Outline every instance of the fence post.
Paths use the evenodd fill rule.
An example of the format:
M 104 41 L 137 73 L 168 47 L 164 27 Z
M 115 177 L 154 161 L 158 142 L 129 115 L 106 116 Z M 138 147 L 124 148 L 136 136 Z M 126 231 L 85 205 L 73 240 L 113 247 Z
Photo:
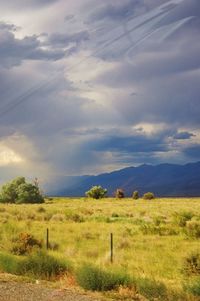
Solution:
M 113 233 L 111 233 L 110 238 L 110 260 L 112 264 L 113 262 Z
M 46 248 L 48 251 L 49 247 L 49 230 L 47 227 L 46 236 Z

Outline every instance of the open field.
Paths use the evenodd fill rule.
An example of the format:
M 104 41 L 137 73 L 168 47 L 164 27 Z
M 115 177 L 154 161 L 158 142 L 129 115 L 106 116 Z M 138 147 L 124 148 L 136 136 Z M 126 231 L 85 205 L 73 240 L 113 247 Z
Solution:
M 71 262 L 74 270 L 78 269 L 83 263 L 90 263 L 108 271 L 124 271 L 134 278 L 150 280 L 156 283 L 161 283 L 168 289 L 164 297 L 159 295 L 159 287 L 151 298 L 151 293 L 141 288 L 141 293 L 151 300 L 156 297 L 160 300 L 199 300 L 199 297 L 184 290 L 183 284 L 196 280 L 197 274 L 185 272 L 184 259 L 192 253 L 200 251 L 200 198 L 193 198 L 142 200 L 123 199 L 119 200 L 113 199 L 92 200 L 84 199 L 53 198 L 55 199 L 47 199 L 45 204 L 35 205 L 28 205 L 0 204 L 0 254 L 7 254 L 12 250 L 13 242 L 20 233 L 25 232 L 32 234 L 46 246 L 46 229 L 49 228 L 49 242 L 52 249 L 48 252 L 59 258 L 65 258 Z M 114 241 L 114 263 L 110 264 L 110 233 L 113 233 Z M 3 272 L 3 268 L 0 261 L 0 268 Z

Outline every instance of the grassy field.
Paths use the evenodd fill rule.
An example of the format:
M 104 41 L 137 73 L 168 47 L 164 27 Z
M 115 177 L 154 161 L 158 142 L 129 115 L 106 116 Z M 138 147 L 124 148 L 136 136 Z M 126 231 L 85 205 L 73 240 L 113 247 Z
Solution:
M 75 271 L 84 263 L 94 265 L 102 270 L 115 272 L 122 271 L 137 279 L 142 293 L 150 300 L 185 300 L 199 300 L 199 270 L 188 272 L 184 265 L 185 259 L 193 253 L 200 253 L 200 198 L 167 198 L 151 200 L 113 199 L 92 200 L 84 199 L 53 198 L 46 200 L 45 204 L 39 205 L 0 205 L 0 254 L 9 254 L 12 249 L 13 243 L 21 232 L 26 232 L 31 234 L 45 245 L 46 229 L 49 228 L 49 239 L 52 250 L 48 252 L 57 257 L 67 258 L 71 263 Z M 110 233 L 113 233 L 114 241 L 114 263 L 110 264 Z M 196 290 L 188 291 L 184 287 L 184 283 L 191 283 L 198 283 Z M 167 290 L 164 297 L 159 291 L 159 285 L 155 289 L 156 293 L 152 293 L 154 289 L 153 285 L 162 284 Z M 149 281 L 150 292 L 147 291 Z M 3 269 L 0 261 L 0 269 Z

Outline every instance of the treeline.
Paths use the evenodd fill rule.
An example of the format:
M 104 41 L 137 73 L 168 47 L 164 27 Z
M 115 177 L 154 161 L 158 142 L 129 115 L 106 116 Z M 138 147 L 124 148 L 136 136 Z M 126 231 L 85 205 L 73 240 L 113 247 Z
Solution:
M 85 193 L 86 196 L 95 199 L 100 199 L 106 197 L 107 193 L 107 189 L 102 188 L 104 187 L 98 186 L 93 186 L 90 190 Z M 115 198 L 120 199 L 125 198 L 125 191 L 122 189 L 120 188 L 116 190 L 114 194 Z M 154 193 L 150 192 L 148 192 L 144 194 L 143 193 L 142 198 L 145 199 L 150 200 L 155 198 L 155 197 Z M 140 198 L 140 195 L 138 191 L 133 191 L 132 196 L 132 198 L 136 200 Z

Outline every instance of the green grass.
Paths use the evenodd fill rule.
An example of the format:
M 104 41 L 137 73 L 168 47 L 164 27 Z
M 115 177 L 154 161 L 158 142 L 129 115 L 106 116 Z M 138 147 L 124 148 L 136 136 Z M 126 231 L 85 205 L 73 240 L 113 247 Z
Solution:
M 98 291 L 105 291 L 112 290 L 120 286 L 120 285 L 125 286 L 130 286 L 133 282 L 129 275 L 122 271 L 114 271 L 116 272 L 106 270 L 91 264 L 84 264 L 76 270 L 76 277 L 78 284 L 82 287 L 87 290 Z
M 7 261 L 0 256 L 0 270 L 9 271 L 4 265 L 14 264 L 11 258 L 9 263 L 9 253 L 12 248 L 14 239 L 22 232 L 30 233 L 45 246 L 46 230 L 48 226 L 50 233 L 50 244 L 56 245 L 56 251 L 50 253 L 70 260 L 76 271 L 86 262 L 109 272 L 113 267 L 118 271 L 125 270 L 129 276 L 135 279 L 139 279 L 140 289 L 145 294 L 144 289 L 153 286 L 157 283 L 162 284 L 160 289 L 166 287 L 167 291 L 181 296 L 180 300 L 196 300 L 189 296 L 193 291 L 184 291 L 182 282 L 193 281 L 193 276 L 183 274 L 183 267 L 185 258 L 194 252 L 200 252 L 199 223 L 200 219 L 200 198 L 167 198 L 150 200 L 116 199 L 91 200 L 85 199 L 54 198 L 41 205 L 34 204 L 30 205 L 0 204 L 0 251 L 7 257 Z M 114 234 L 114 262 L 111 268 L 110 264 L 110 232 Z

